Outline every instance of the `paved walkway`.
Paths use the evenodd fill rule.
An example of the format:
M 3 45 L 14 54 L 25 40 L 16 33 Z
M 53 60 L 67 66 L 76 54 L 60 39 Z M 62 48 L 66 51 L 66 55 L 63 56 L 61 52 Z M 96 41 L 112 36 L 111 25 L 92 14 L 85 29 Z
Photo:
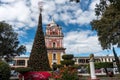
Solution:
M 100 80 L 120 80 L 120 78 L 114 77 L 100 77 Z
M 10 80 L 16 80 L 20 78 L 17 77 L 10 77 Z
M 120 78 L 114 77 L 97 77 L 101 80 L 120 80 Z M 88 80 L 88 77 L 80 77 L 79 80 Z
M 103 75 L 99 74 L 98 74 L 96 75 L 100 77 L 97 77 L 101 80 L 120 80 L 120 74 L 116 75 L 113 77 L 107 77 L 106 74 L 101 74 Z M 79 80 L 88 80 L 88 79 L 90 75 L 91 74 L 78 74 L 79 76 Z

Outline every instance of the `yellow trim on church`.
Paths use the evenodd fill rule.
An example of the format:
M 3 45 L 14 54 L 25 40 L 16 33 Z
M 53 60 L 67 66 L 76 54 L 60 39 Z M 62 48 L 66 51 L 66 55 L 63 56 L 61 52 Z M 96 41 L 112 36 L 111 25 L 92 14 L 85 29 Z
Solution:
M 48 53 L 48 57 L 50 66 L 52 69 L 52 65 L 54 62 L 53 57 L 53 53 Z M 59 52 L 57 53 L 56 54 L 56 64 L 60 64 L 61 58 L 61 53 Z
M 61 54 L 59 53 L 57 53 L 57 64 L 60 64 L 61 58 Z
M 48 53 L 48 56 L 50 67 L 52 67 L 52 53 Z

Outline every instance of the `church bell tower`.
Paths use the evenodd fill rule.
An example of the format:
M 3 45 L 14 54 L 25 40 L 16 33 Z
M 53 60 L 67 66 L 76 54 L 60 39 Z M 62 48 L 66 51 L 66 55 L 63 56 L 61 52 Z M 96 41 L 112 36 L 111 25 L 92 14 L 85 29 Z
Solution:
M 52 22 L 46 26 L 45 42 L 47 49 L 48 57 L 50 66 L 52 67 L 52 64 L 60 64 L 60 62 L 62 59 L 62 55 L 66 54 L 65 53 L 65 48 L 63 46 L 63 38 L 64 36 L 62 32 L 62 28 L 57 24 L 53 21 L 55 20 L 52 20 Z

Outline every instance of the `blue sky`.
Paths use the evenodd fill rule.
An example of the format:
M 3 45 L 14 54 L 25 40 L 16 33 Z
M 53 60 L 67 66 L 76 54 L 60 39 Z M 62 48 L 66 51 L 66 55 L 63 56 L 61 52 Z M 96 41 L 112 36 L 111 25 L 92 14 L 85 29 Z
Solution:
M 50 23 L 53 17 L 55 21 L 55 22 L 61 26 L 64 34 L 64 41 L 63 39 L 64 46 L 66 49 L 66 53 L 70 54 L 74 54 L 76 56 L 87 56 L 91 53 L 93 53 L 97 56 L 100 56 L 113 55 L 111 51 L 109 50 L 105 50 L 103 51 L 99 43 L 98 38 L 95 31 L 93 31 L 92 32 L 90 23 L 93 19 L 97 19 L 96 18 L 94 10 L 96 3 L 99 3 L 99 0 L 81 0 L 81 3 L 69 2 L 69 0 L 0 0 L 0 21 L 5 21 L 12 25 L 14 29 L 19 35 L 20 44 L 26 45 L 27 49 L 27 54 L 22 56 L 29 56 L 29 54 L 31 51 L 32 44 L 34 40 L 35 33 L 37 26 L 38 22 L 39 10 L 38 2 L 42 2 L 41 5 L 43 6 L 43 10 L 42 14 L 43 18 L 43 28 L 45 32 L 46 25 Z M 117 53 L 119 53 L 120 53 L 120 49 L 118 48 L 116 48 Z

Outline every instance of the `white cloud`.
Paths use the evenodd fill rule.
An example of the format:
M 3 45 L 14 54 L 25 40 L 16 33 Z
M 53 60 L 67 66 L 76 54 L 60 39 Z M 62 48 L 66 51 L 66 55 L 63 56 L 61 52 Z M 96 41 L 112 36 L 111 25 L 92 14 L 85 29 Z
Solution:
M 100 2 L 98 1 L 100 0 L 92 0 L 91 4 L 89 6 L 88 10 L 84 11 L 80 10 L 82 9 L 76 8 L 78 9 L 75 14 L 74 16 L 76 17 L 74 21 L 73 21 L 71 18 L 70 23 L 74 23 L 73 22 L 81 25 L 84 24 L 89 24 L 92 20 L 96 18 L 94 10 L 95 9 L 95 5 Z M 86 0 L 86 2 L 87 2 L 87 1 Z
M 19 37 L 24 37 L 28 34 L 23 30 L 17 30 L 19 31 L 15 31 L 19 34 Z
M 16 2 L 15 4 L 11 5 L 4 5 L 0 6 L 0 21 L 4 20 L 8 22 L 12 22 L 12 25 L 15 25 L 16 29 L 18 28 L 19 29 L 21 27 L 23 27 L 23 25 L 17 25 L 18 24 L 23 23 L 24 25 L 30 23 L 28 22 L 30 18 L 29 14 L 30 14 L 29 8 L 25 5 L 25 2 L 21 1 Z
M 19 56 L 16 57 L 29 57 L 29 55 L 25 55 L 23 54 Z
M 76 31 L 68 32 L 64 38 L 64 47 L 66 47 L 67 48 L 66 53 L 72 53 L 73 55 L 73 53 L 77 54 L 88 53 L 93 53 L 98 52 L 102 50 L 100 44 L 99 46 L 98 37 L 96 35 L 92 36 L 88 36 L 93 34 L 93 32 L 92 32 L 88 30 L 89 31 Z
M 31 0 L 26 2 L 25 0 L 17 0 L 19 1 L 14 2 L 15 1 L 16 0 L 1 0 L 4 2 L 13 2 L 12 4 L 5 4 L 1 6 L 0 7 L 0 21 L 3 20 L 7 21 L 8 22 L 14 22 L 12 24 L 13 26 L 14 24 L 16 28 L 14 29 L 18 29 L 24 27 L 26 25 L 28 25 L 26 29 L 33 27 L 37 25 L 39 12 L 38 6 L 38 2 L 42 1 L 43 3 L 42 2 L 43 8 L 43 22 L 44 24 L 48 24 L 49 21 L 50 23 L 50 16 L 53 16 L 56 21 L 62 21 L 66 23 L 67 24 L 71 23 L 74 24 L 84 24 L 88 23 L 93 19 L 95 18 L 94 14 L 94 10 L 93 10 L 95 6 L 95 4 L 99 1 L 97 0 L 92 0 L 92 2 L 89 7 L 89 10 L 85 11 L 82 11 L 81 6 L 80 8 L 80 4 L 77 4 L 73 2 L 73 3 L 68 0 Z M 16 24 L 20 24 L 18 23 L 22 23 L 25 24 L 19 27 L 20 26 Z M 27 5 L 25 4 L 29 4 L 29 6 Z M 14 23 L 16 21 L 18 22 Z M 87 1 L 86 2 L 87 4 Z
M 70 0 L 53 0 L 56 2 L 54 3 L 61 4 L 62 4 Z
M 95 18 L 94 8 L 96 3 L 98 3 L 99 0 L 92 0 L 92 2 L 89 6 L 89 8 L 87 11 L 83 11 L 80 6 L 80 4 L 76 4 L 75 2 L 69 2 L 69 0 L 27 0 L 27 3 L 26 0 L 2 0 L 2 2 L 7 2 L 11 4 L 1 4 L 0 7 L 0 21 L 4 20 L 8 22 L 13 25 L 14 29 L 20 33 L 22 35 L 26 35 L 25 30 L 34 27 L 37 25 L 39 13 L 38 2 L 41 1 L 43 2 L 43 22 L 44 24 L 48 24 L 50 21 L 50 16 L 53 16 L 55 21 L 61 21 L 65 23 L 66 25 L 70 23 L 72 24 L 76 24 L 77 23 L 78 25 L 87 24 Z M 67 48 L 66 52 L 69 53 L 82 53 L 93 52 L 100 51 L 101 49 L 99 44 L 98 43 L 97 36 L 88 36 L 88 35 L 93 33 L 90 31 L 79 31 L 81 32 L 76 31 L 72 31 L 67 33 L 64 40 L 65 48 Z M 31 51 L 32 43 L 33 42 L 29 42 L 25 43 L 25 44 L 27 48 L 28 53 L 29 52 Z M 21 30 L 21 28 L 24 29 L 24 30 Z M 87 5 L 87 2 L 86 3 Z M 29 5 L 26 5 L 27 4 Z
M 1 0 L 1 2 L 7 2 L 8 3 L 16 1 L 17 0 Z
M 27 53 L 28 51 L 30 54 L 32 47 L 33 41 L 29 42 L 24 43 L 27 49 Z

